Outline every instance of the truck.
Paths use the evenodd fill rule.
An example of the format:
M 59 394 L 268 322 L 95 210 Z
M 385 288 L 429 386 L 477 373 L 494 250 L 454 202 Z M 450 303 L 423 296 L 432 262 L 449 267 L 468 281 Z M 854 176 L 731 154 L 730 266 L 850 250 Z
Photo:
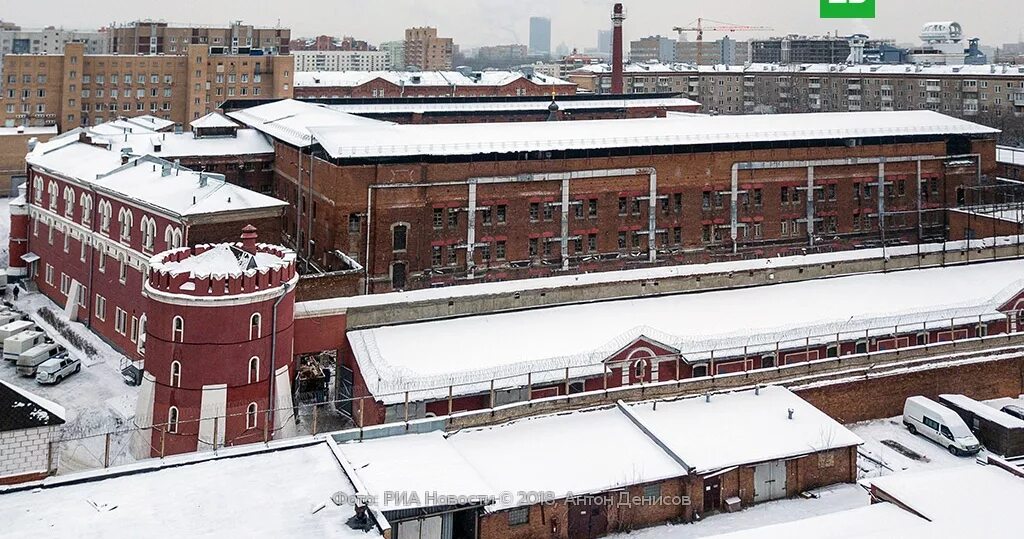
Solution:
M 17 361 L 20 355 L 24 352 L 36 346 L 47 342 L 47 337 L 42 331 L 34 330 L 29 330 L 20 332 L 5 339 L 3 345 L 4 359 L 13 362 Z
M 0 326 L 0 341 L 6 340 L 9 337 L 30 329 L 35 329 L 34 323 L 28 320 L 16 320 Z
M 66 349 L 58 344 L 51 342 L 45 342 L 31 348 L 19 355 L 17 362 L 17 373 L 23 376 L 30 377 L 36 375 L 38 366 L 52 358 L 59 357 L 68 355 Z
M 923 396 L 913 396 L 906 399 L 903 416 L 903 423 L 912 434 L 919 434 L 948 449 L 950 453 L 956 456 L 971 455 L 978 453 L 982 447 L 979 441 L 971 432 L 967 425 L 955 411 L 935 401 Z

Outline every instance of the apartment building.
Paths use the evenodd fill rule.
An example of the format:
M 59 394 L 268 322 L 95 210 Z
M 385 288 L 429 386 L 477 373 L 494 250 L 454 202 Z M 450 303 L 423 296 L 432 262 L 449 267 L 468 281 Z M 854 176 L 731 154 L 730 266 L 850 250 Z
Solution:
M 404 57 L 406 66 L 415 66 L 422 70 L 428 71 L 439 70 L 448 70 L 452 69 L 454 46 L 452 38 L 446 38 L 438 37 L 437 29 L 432 27 L 418 27 L 406 29 L 405 34 Z
M 235 21 L 223 27 L 191 26 L 173 26 L 165 22 L 139 20 L 110 29 L 111 52 L 122 54 L 184 54 L 189 45 L 206 45 L 210 47 L 210 54 L 247 55 L 254 51 L 260 51 L 264 54 L 288 54 L 291 37 L 290 28 L 261 28 Z
M 110 52 L 110 33 L 105 29 L 91 31 L 73 30 L 68 30 L 61 28 L 49 27 L 42 29 L 23 29 L 14 25 L 5 25 L 0 31 L 0 71 L 3 66 L 4 56 L 11 54 L 60 54 L 64 52 L 65 44 L 73 42 L 83 42 L 86 54 L 102 54 Z M 4 83 L 0 81 L 0 88 Z
M 1024 66 L 976 65 L 953 66 L 812 64 L 798 65 L 752 64 L 748 66 L 705 66 L 654 64 L 632 64 L 625 68 L 625 92 L 630 93 L 651 93 L 678 92 L 702 103 L 705 110 L 726 114 L 766 112 L 825 112 L 911 110 L 932 110 L 955 116 L 1016 115 L 1024 113 Z M 584 66 L 569 75 L 569 80 L 577 84 L 580 91 L 611 93 L 611 67 L 607 65 Z
M 292 96 L 293 58 L 285 55 L 261 56 L 210 54 L 208 46 L 190 46 L 184 55 L 148 55 L 86 54 L 83 43 L 69 43 L 62 54 L 38 55 L 9 55 L 3 70 L 4 91 L 0 96 L 0 110 L 5 127 L 56 125 L 62 131 L 83 125 L 96 125 L 120 116 L 152 115 L 180 124 L 186 124 L 217 109 L 219 103 L 228 98 L 283 98 Z
M 392 68 L 390 53 L 386 51 L 327 50 L 310 50 L 306 51 L 295 51 L 291 54 L 295 60 L 295 71 L 302 72 L 327 71 L 386 71 Z

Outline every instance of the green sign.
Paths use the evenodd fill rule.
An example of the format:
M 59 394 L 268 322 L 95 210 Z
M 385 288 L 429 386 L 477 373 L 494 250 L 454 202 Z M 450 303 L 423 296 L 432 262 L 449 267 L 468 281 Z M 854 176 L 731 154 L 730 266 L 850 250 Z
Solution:
M 875 18 L 876 10 L 876 0 L 820 0 L 820 18 Z

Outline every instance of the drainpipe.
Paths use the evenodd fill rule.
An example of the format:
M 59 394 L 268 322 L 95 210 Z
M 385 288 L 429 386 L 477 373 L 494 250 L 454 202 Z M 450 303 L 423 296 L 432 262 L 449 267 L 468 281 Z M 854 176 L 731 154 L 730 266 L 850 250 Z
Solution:
M 290 290 L 290 286 L 287 283 L 282 286 L 282 294 L 278 297 L 273 306 L 272 312 L 270 368 L 268 395 L 268 410 L 274 410 L 273 417 L 276 418 L 277 411 L 274 408 L 274 390 L 276 383 L 276 367 L 277 315 L 278 307 Z M 273 433 L 273 425 L 271 424 L 267 428 Z
M 314 184 L 313 186 L 315 165 L 314 160 L 314 154 L 311 149 L 309 179 L 309 190 L 308 188 L 309 203 L 307 210 L 308 214 L 307 225 L 306 252 L 306 270 L 309 271 L 310 265 L 310 259 L 312 255 L 312 244 L 313 240 L 312 236 L 313 226 L 313 210 Z

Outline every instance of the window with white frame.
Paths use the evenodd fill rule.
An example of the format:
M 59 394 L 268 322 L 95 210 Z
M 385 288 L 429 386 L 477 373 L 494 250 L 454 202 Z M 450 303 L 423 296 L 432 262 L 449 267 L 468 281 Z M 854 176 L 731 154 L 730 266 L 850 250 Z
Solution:
M 255 383 L 259 381 L 259 368 L 260 360 L 258 356 L 254 356 L 249 360 L 248 383 Z
M 66 274 L 62 272 L 61 277 L 60 290 L 62 294 L 66 296 L 69 294 L 71 287 L 71 283 L 72 279 Z
M 88 236 L 83 235 L 80 244 L 80 261 L 85 262 L 88 248 L 89 244 L 88 241 Z
M 87 227 L 91 225 L 92 212 L 93 206 L 93 201 L 90 195 L 83 193 L 80 198 L 80 204 L 82 213 L 81 218 L 82 224 Z
M 133 223 L 133 215 L 130 209 L 124 208 L 119 209 L 119 216 L 118 218 L 120 226 L 120 241 L 126 243 L 130 242 L 131 236 L 131 230 Z
M 33 180 L 33 199 L 37 205 L 41 205 L 44 188 L 44 182 L 42 177 L 37 175 Z
M 106 235 L 109 235 L 112 213 L 112 207 L 109 201 L 101 200 L 98 207 L 100 216 L 100 232 Z
M 45 264 L 45 282 L 51 286 L 55 285 L 54 284 L 54 267 L 49 264 Z
M 174 434 L 178 433 L 179 413 L 177 407 L 171 406 L 168 411 L 167 432 Z
M 106 251 L 105 246 L 101 243 L 98 247 L 98 253 L 99 251 L 97 267 L 101 273 L 105 273 L 106 255 Z
M 69 253 L 70 247 L 70 243 L 72 232 L 69 226 L 69 228 L 65 230 L 63 237 L 63 249 L 65 253 Z
M 126 255 L 119 255 L 119 280 L 121 284 L 125 284 L 127 280 L 128 268 L 129 265 L 127 259 Z
M 258 406 L 254 401 L 248 405 L 246 415 L 246 429 L 255 429 L 257 426 Z
M 48 190 L 49 199 L 48 204 L 50 211 L 56 212 L 58 203 L 59 189 L 56 181 L 51 180 L 49 183 Z
M 180 387 L 181 377 L 181 365 L 179 361 L 172 361 L 170 368 L 170 372 L 169 385 L 172 387 Z
M 130 326 L 129 337 L 131 342 L 136 343 L 138 340 L 138 318 L 132 315 Z
M 122 335 L 127 335 L 127 312 L 119 307 L 115 307 L 115 331 Z
M 172 341 L 177 342 L 183 342 L 184 328 L 184 322 L 182 316 L 175 316 L 172 321 Z
M 104 296 L 97 294 L 95 298 L 95 304 L 94 313 L 96 318 L 102 321 L 105 321 L 105 315 L 106 301 Z
M 249 340 L 252 340 L 261 338 L 261 315 L 258 313 L 253 313 L 250 318 L 249 336 Z
M 47 219 L 48 235 L 48 241 L 49 245 L 53 245 L 54 241 L 54 237 L 55 227 L 54 223 L 52 219 Z
M 143 244 L 143 249 L 146 251 L 152 252 L 155 246 L 156 224 L 154 219 L 147 216 L 144 216 L 141 220 L 140 230 L 142 234 Z
M 64 211 L 66 218 L 73 218 L 74 209 L 75 201 L 74 190 L 70 187 L 65 187 L 64 192 L 64 202 L 65 206 Z
M 182 234 L 180 230 L 169 225 L 165 229 L 165 241 L 168 249 L 174 249 L 182 246 Z

